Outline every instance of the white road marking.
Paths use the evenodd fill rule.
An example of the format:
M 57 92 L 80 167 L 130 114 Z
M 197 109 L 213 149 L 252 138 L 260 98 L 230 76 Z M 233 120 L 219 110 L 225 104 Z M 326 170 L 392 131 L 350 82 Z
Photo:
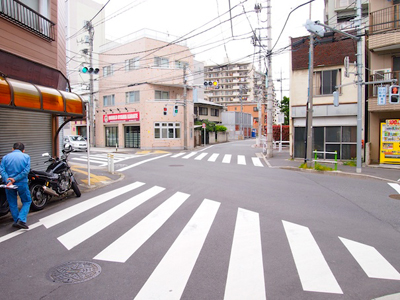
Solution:
M 148 162 L 154 160 L 158 159 L 171 155 L 170 153 L 163 155 L 152 158 L 145 160 L 139 162 L 132 165 L 127 166 L 117 170 L 119 172 L 125 171 L 126 170 L 137 166 Z
M 187 159 L 197 154 L 197 152 L 192 152 L 182 157 L 183 159 Z
M 388 184 L 400 194 L 400 185 L 395 183 L 388 183 Z
M 209 153 L 202 153 L 196 157 L 195 160 L 201 160 Z
M 25 233 L 38 227 L 42 225 L 42 223 L 40 222 L 38 222 L 31 225 L 29 225 L 29 229 L 23 229 L 17 230 L 8 234 L 4 236 L 0 237 L 0 243 L 10 239 L 19 235 Z
M 136 251 L 141 246 L 158 230 L 187 199 L 190 195 L 185 193 L 177 192 L 131 229 L 106 248 L 93 259 L 108 261 L 119 262 L 123 263 L 127 261 Z
M 232 154 L 231 156 L 231 154 L 228 154 L 224 155 L 224 157 L 222 161 L 222 163 L 230 163 L 231 161 Z
M 359 264 L 364 271 L 368 277 L 373 278 L 395 280 L 400 280 L 400 273 L 377 251 L 374 247 L 359 243 L 354 241 L 339 237 L 339 238 Z
M 135 182 L 120 188 L 95 197 L 75 205 L 48 216 L 39 220 L 47 229 L 62 222 L 75 216 L 96 206 L 101 204 L 130 191 L 145 184 L 141 182 Z
M 254 165 L 255 166 L 259 167 L 263 167 L 263 165 L 259 158 L 257 157 L 252 157 L 252 161 Z
M 259 214 L 254 212 L 239 208 L 238 210 L 234 235 L 233 240 L 226 286 L 224 299 L 228 300 L 233 299 L 266 299 L 262 253 L 260 226 L 259 218 Z
M 81 243 L 108 226 L 128 213 L 137 207 L 141 204 L 153 197 L 164 190 L 165 188 L 155 186 L 135 196 L 116 206 L 96 217 L 76 228 L 59 237 L 58 236 L 58 240 L 69 250 Z
M 341 289 L 329 267 L 322 253 L 310 231 L 307 227 L 284 221 L 282 220 L 289 243 L 302 286 L 305 291 L 343 294 Z
M 246 165 L 246 160 L 244 155 L 238 155 L 237 159 L 238 158 L 237 164 L 238 163 L 240 165 Z
M 207 160 L 211 162 L 215 162 L 219 155 L 218 153 L 215 153 L 211 155 L 211 157 Z
M 187 153 L 183 152 L 180 152 L 182 153 L 178 153 L 171 156 L 172 158 L 176 158 L 181 156 Z
M 205 199 L 185 227 L 146 282 L 135 298 L 136 300 L 161 299 L 166 300 L 175 299 L 177 300 L 181 298 L 182 294 L 210 229 L 220 205 L 220 203 L 211 200 Z

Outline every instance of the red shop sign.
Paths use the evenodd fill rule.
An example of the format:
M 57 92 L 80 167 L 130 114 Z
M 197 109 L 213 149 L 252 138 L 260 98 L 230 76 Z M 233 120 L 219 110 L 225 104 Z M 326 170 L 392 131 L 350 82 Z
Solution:
M 139 121 L 140 119 L 140 113 L 138 112 L 125 112 L 127 113 L 123 113 L 109 114 L 103 115 L 103 123 L 118 122 L 126 122 Z

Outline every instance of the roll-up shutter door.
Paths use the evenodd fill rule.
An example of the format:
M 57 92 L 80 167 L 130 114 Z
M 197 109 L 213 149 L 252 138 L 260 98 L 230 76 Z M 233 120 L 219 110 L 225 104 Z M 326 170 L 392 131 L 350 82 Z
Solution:
M 44 164 L 46 158 L 42 157 L 42 154 L 48 152 L 51 156 L 52 150 L 52 136 L 51 115 L 47 113 L 43 113 L 27 111 L 12 109 L 0 108 L 0 159 L 5 155 L 12 151 L 13 144 L 16 142 L 22 142 L 25 146 L 25 153 L 31 157 L 31 169 L 40 170 L 45 170 L 48 164 Z

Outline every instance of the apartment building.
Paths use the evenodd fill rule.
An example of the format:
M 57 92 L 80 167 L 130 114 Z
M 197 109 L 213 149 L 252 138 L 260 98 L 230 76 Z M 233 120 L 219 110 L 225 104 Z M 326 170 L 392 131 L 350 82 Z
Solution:
M 389 89 L 390 83 L 386 82 L 379 83 L 379 81 L 394 79 L 400 80 L 400 45 L 399 41 L 400 35 L 400 0 L 395 0 L 389 1 L 369 0 L 369 18 L 368 47 L 370 52 L 369 59 L 369 67 L 370 71 L 369 81 L 378 83 L 368 86 L 368 140 L 370 147 L 369 151 L 370 157 L 370 163 L 375 163 L 400 164 L 400 103 L 397 96 L 393 99 L 389 98 Z M 379 95 L 378 90 L 383 88 L 386 95 Z M 399 85 L 399 81 L 396 82 L 395 85 Z
M 9 152 L 14 142 L 20 141 L 25 144 L 27 153 L 31 156 L 31 167 L 37 169 L 44 169 L 42 153 L 48 152 L 58 156 L 60 148 L 56 130 L 60 127 L 59 117 L 81 119 L 85 116 L 84 106 L 82 100 L 78 95 L 69 92 L 70 86 L 66 76 L 65 19 L 66 6 L 64 1 L 52 0 L 25 0 L 21 1 L 9 0 L 0 1 L 0 114 L 0 157 Z
M 111 42 L 102 46 L 100 55 L 99 92 L 99 99 L 96 111 L 96 145 L 102 147 L 111 147 L 153 149 L 190 149 L 194 148 L 193 81 L 193 73 L 194 67 L 193 56 L 187 46 L 183 43 L 177 44 L 172 42 L 175 37 L 171 35 L 147 29 L 143 29 L 119 40 Z
M 262 93 L 261 98 L 265 95 L 265 75 L 255 71 L 254 65 L 251 63 L 227 63 L 222 65 L 208 65 L 204 67 L 204 77 L 205 83 L 212 82 L 217 84 L 207 85 L 206 84 L 205 95 L 206 100 L 226 106 L 229 103 L 240 102 L 240 96 L 244 102 L 257 102 L 260 92 Z

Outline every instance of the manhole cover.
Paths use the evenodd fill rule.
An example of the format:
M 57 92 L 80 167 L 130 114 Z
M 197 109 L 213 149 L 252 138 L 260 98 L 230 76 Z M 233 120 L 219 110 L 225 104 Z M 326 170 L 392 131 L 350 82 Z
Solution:
M 98 264 L 90 262 L 84 261 L 77 261 L 73 262 L 68 262 L 59 266 L 52 268 L 48 273 L 48 277 L 51 281 L 55 282 L 71 284 L 84 282 L 93 279 L 101 273 L 101 268 Z
M 393 195 L 389 195 L 389 197 L 396 200 L 400 200 L 400 194 L 391 194 Z

